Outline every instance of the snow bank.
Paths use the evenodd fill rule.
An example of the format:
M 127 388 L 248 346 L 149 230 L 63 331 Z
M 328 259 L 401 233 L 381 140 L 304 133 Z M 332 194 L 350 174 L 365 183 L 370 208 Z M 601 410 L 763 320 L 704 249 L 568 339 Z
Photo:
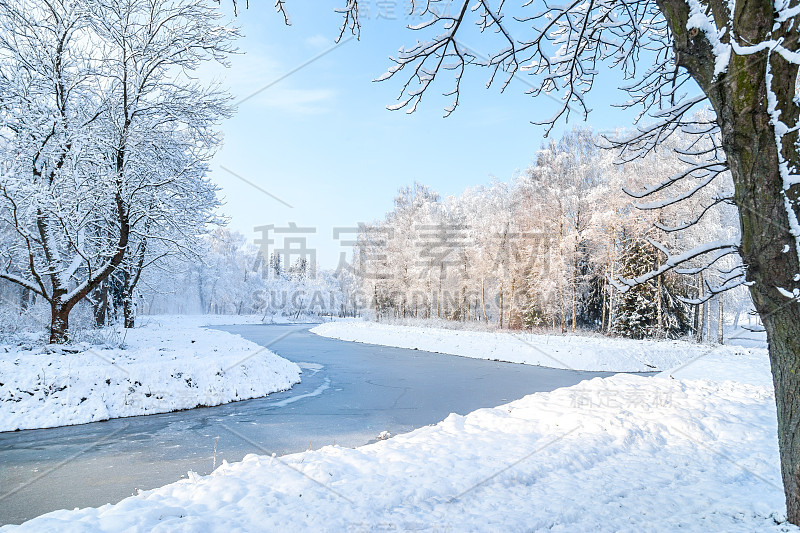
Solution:
M 739 383 L 772 387 L 772 377 L 767 350 L 754 348 L 737 351 L 719 350 L 713 350 L 702 352 L 695 358 L 672 370 L 661 373 L 660 376 L 686 380 L 691 379 L 709 379 L 720 382 L 725 381 L 734 381 Z
M 629 372 L 663 371 L 676 368 L 696 358 L 711 354 L 723 359 L 729 358 L 750 359 L 766 358 L 766 351 L 736 346 L 700 345 L 688 341 L 639 340 L 569 335 L 546 335 L 504 332 L 482 332 L 381 324 L 370 322 L 332 322 L 315 327 L 310 331 L 322 336 L 350 341 L 421 350 L 467 357 L 520 363 L 575 370 Z
M 0 431 L 63 426 L 121 417 L 168 412 L 181 409 L 215 405 L 262 396 L 287 389 L 299 382 L 300 367 L 239 336 L 199 327 L 206 323 L 233 323 L 233 318 L 195 317 L 141 317 L 143 326 L 124 332 L 124 349 L 82 343 L 69 347 L 0 346 Z M 249 319 L 234 318 L 240 323 Z
M 689 381 L 622 375 L 585 382 L 548 393 L 537 393 L 498 408 L 478 410 L 466 416 L 451 415 L 441 423 L 354 450 L 334 446 L 280 458 L 250 455 L 237 464 L 224 464 L 208 477 L 197 476 L 99 508 L 53 512 L 2 532 L 163 531 L 369 531 L 382 530 L 447 531 L 670 531 L 705 532 L 800 531 L 786 524 L 779 472 L 774 400 L 769 387 L 705 381 Z
M 453 414 L 440 423 L 356 449 L 334 446 L 278 458 L 252 455 L 235 464 L 225 463 L 208 476 L 189 474 L 188 479 L 130 497 L 114 505 L 49 513 L 18 526 L 0 527 L 3 533 L 45 532 L 304 531 L 590 531 L 783 532 L 800 533 L 800 529 L 786 523 L 779 468 L 774 397 L 763 348 L 731 352 L 707 346 L 706 350 L 656 378 L 626 375 L 595 379 L 547 393 L 535 393 L 513 403 L 460 416 Z M 613 346 L 627 348 L 634 345 L 601 338 L 551 337 L 560 341 L 561 354 L 593 355 L 586 345 L 594 342 L 597 353 L 611 353 Z M 169 332 L 165 325 L 151 324 L 141 330 L 150 337 L 145 346 L 157 346 Z M 471 336 L 449 331 L 459 339 L 448 346 L 466 347 Z M 184 326 L 189 335 L 176 343 L 200 338 L 198 329 Z M 649 359 L 618 359 L 616 364 L 656 360 L 651 349 Z M 497 348 L 509 340 L 494 338 Z

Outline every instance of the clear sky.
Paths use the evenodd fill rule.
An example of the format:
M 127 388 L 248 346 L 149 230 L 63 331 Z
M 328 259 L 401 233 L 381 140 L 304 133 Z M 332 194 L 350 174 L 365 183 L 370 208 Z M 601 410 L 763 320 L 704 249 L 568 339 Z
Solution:
M 547 97 L 532 98 L 524 94 L 525 80 L 514 80 L 503 95 L 496 87 L 485 89 L 487 72 L 479 69 L 467 70 L 459 109 L 447 119 L 441 117 L 451 98 L 439 95 L 452 87 L 448 75 L 426 95 L 416 114 L 386 110 L 395 100 L 403 78 L 372 84 L 391 64 L 388 58 L 403 45 L 412 45 L 419 36 L 404 26 L 420 22 L 404 15 L 405 1 L 363 0 L 361 40 L 349 40 L 332 49 L 342 19 L 332 9 L 341 2 L 306 2 L 295 0 L 287 2 L 293 25 L 287 27 L 268 2 L 251 2 L 249 9 L 242 9 L 235 21 L 245 36 L 236 43 L 241 54 L 233 58 L 230 69 L 207 69 L 201 77 L 216 77 L 240 103 L 235 116 L 223 123 L 224 145 L 212 162 L 212 179 L 220 185 L 230 226 L 252 241 L 260 236 L 253 228 L 262 225 L 314 227 L 316 234 L 305 234 L 322 267 L 334 268 L 344 247 L 332 236 L 333 227 L 347 227 L 381 218 L 391 207 L 398 188 L 418 180 L 446 196 L 457 194 L 469 186 L 489 183 L 493 179 L 506 181 L 528 166 L 543 141 L 544 128 L 530 123 L 553 116 L 558 104 Z M 616 88 L 618 73 L 602 73 L 589 101 L 593 110 L 586 124 L 598 130 L 631 126 L 634 114 L 610 107 L 626 98 Z M 565 129 L 584 122 L 575 114 L 568 125 L 559 122 L 552 135 L 559 136 Z

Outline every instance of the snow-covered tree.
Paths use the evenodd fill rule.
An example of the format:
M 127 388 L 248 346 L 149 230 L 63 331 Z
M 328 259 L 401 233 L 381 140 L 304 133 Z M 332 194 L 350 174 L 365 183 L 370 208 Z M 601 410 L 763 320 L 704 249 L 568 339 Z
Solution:
M 170 254 L 196 255 L 199 247 L 198 236 L 205 233 L 207 224 L 216 222 L 213 212 L 218 205 L 215 186 L 206 179 L 207 163 L 220 138 L 214 128 L 222 117 L 228 116 L 227 96 L 216 87 L 202 86 L 191 74 L 204 60 L 226 63 L 236 31 L 218 24 L 219 13 L 197 0 L 113 0 L 94 4 L 93 19 L 99 35 L 107 45 L 104 60 L 110 82 L 109 92 L 113 102 L 108 111 L 109 134 L 106 139 L 109 163 L 125 184 L 125 200 L 130 209 L 131 240 L 126 258 L 121 267 L 123 314 L 126 328 L 134 325 L 133 292 L 144 268 Z
M 635 338 L 651 338 L 664 335 L 673 338 L 686 334 L 690 329 L 688 306 L 681 300 L 687 296 L 682 290 L 680 280 L 670 273 L 633 287 L 619 296 L 614 312 L 613 331 L 624 336 Z M 656 269 L 660 251 L 641 237 L 634 237 L 630 242 L 626 242 L 623 253 L 619 259 L 619 275 L 630 278 L 642 275 Z
M 122 186 L 103 163 L 100 131 L 106 104 L 102 96 L 105 84 L 100 58 L 91 53 L 104 47 L 92 30 L 90 15 L 84 3 L 67 0 L 57 0 L 49 3 L 19 1 L 0 4 L 0 79 L 3 171 L 0 175 L 1 211 L 5 223 L 15 231 L 16 237 L 9 247 L 3 250 L 6 262 L 0 276 L 26 287 L 48 302 L 51 309 L 51 343 L 67 341 L 69 311 L 121 263 L 130 235 L 127 207 L 124 202 Z
M 280 256 L 273 253 L 267 261 L 263 259 L 261 250 L 239 233 L 220 226 L 210 234 L 202 237 L 206 249 L 196 257 L 169 256 L 167 268 L 155 267 L 142 275 L 141 300 L 146 303 L 144 313 L 262 314 L 266 322 L 277 317 L 323 316 L 328 315 L 352 316 L 358 313 L 352 280 L 348 278 L 348 271 L 336 272 L 317 268 L 312 270 L 310 262 L 299 260 L 293 262 L 288 270 L 284 270 Z
M 623 191 L 671 174 L 682 165 L 681 157 L 673 150 L 658 150 L 645 159 L 614 165 L 612 153 L 595 147 L 596 137 L 586 130 L 575 130 L 541 147 L 532 166 L 508 183 L 496 182 L 487 187 L 470 188 L 461 195 L 441 199 L 438 194 L 419 184 L 401 189 L 392 211 L 382 220 L 363 226 L 356 250 L 364 265 L 354 271 L 378 316 L 435 318 L 493 321 L 500 327 L 546 327 L 599 329 L 610 332 L 617 319 L 616 312 L 628 311 L 632 300 L 613 290 L 608 280 L 646 275 L 666 259 L 662 249 L 648 242 L 676 244 L 676 233 L 669 231 L 691 218 L 696 205 L 705 205 L 726 194 L 726 179 L 693 196 L 691 202 L 680 202 L 658 209 L 636 209 L 636 201 Z M 696 293 L 701 263 L 686 263 L 686 279 L 666 271 L 652 279 L 653 290 L 640 293 L 642 304 L 655 312 L 645 331 L 627 327 L 614 327 L 615 333 L 634 336 L 676 336 L 689 332 L 683 314 L 702 305 Z M 708 239 L 735 238 L 739 227 L 720 209 L 710 212 L 681 236 L 682 242 L 692 244 Z M 723 266 L 729 257 L 720 259 L 718 272 L 703 268 L 705 280 L 739 268 L 736 262 Z M 638 262 L 632 257 L 645 248 L 652 261 Z
M 51 306 L 50 340 L 58 344 L 68 340 L 69 314 L 76 304 L 102 287 L 103 282 L 122 265 L 123 290 L 130 292 L 136 269 L 150 263 L 147 243 L 159 238 L 163 247 L 184 248 L 189 236 L 202 229 L 200 220 L 214 207 L 213 188 L 202 177 L 207 154 L 217 139 L 211 128 L 225 112 L 223 95 L 201 87 L 187 74 L 204 60 L 224 58 L 235 32 L 216 23 L 220 13 L 200 0 L 171 0 L 87 2 L 76 0 L 36 1 L 14 0 L 0 4 L 0 120 L 3 166 L 0 176 L 0 215 L 17 236 L 3 252 L 6 257 L 0 276 L 19 284 L 44 298 Z M 201 208 L 193 213 L 188 210 L 193 193 Z

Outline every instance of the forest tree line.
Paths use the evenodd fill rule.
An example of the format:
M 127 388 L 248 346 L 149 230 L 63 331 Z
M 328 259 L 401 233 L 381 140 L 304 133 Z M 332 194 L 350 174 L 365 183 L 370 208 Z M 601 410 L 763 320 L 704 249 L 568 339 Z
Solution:
M 734 207 L 723 201 L 731 185 L 729 175 L 675 203 L 668 196 L 639 206 L 627 192 L 660 181 L 687 166 L 673 148 L 687 139 L 672 138 L 646 158 L 618 165 L 616 153 L 599 147 L 603 141 L 587 129 L 573 129 L 557 141 L 551 140 L 539 150 L 532 165 L 509 182 L 469 188 L 460 195 L 446 198 L 418 183 L 400 190 L 392 210 L 384 219 L 362 227 L 354 255 L 354 271 L 370 308 L 378 318 L 430 318 L 491 323 L 503 329 L 553 328 L 561 331 L 587 329 L 634 337 L 716 336 L 710 324 L 719 325 L 727 300 L 735 321 L 750 304 L 743 288 L 703 302 L 725 282 L 727 274 L 740 264 L 734 255 L 723 256 L 709 269 L 669 271 L 623 293 L 615 288 L 618 276 L 630 279 L 658 269 L 665 257 L 663 250 L 688 249 L 704 242 L 734 238 L 739 234 Z M 687 191 L 696 186 L 697 179 L 685 185 Z
M 267 252 L 238 232 L 220 226 L 204 238 L 205 248 L 202 260 L 172 264 L 168 269 L 151 270 L 146 275 L 138 293 L 141 312 L 149 314 L 260 314 L 267 321 L 280 317 L 297 319 L 308 316 L 355 316 L 360 313 L 353 294 L 353 278 L 346 272 L 319 268 L 304 257 L 290 257 L 274 252 Z

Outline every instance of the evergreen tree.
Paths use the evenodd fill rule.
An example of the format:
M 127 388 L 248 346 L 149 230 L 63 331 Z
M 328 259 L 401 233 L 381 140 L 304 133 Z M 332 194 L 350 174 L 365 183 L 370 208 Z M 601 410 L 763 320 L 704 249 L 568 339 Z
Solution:
M 637 285 L 621 295 L 617 301 L 613 330 L 618 334 L 628 337 L 637 338 L 664 336 L 671 338 L 676 338 L 686 333 L 691 329 L 686 305 L 679 300 L 680 286 L 673 276 L 661 275 L 662 280 L 653 279 L 641 284 Z M 636 239 L 631 242 L 622 255 L 622 275 L 629 279 L 636 278 L 654 270 L 658 267 L 657 250 L 650 244 L 640 239 Z M 661 321 L 659 325 L 659 304 Z

